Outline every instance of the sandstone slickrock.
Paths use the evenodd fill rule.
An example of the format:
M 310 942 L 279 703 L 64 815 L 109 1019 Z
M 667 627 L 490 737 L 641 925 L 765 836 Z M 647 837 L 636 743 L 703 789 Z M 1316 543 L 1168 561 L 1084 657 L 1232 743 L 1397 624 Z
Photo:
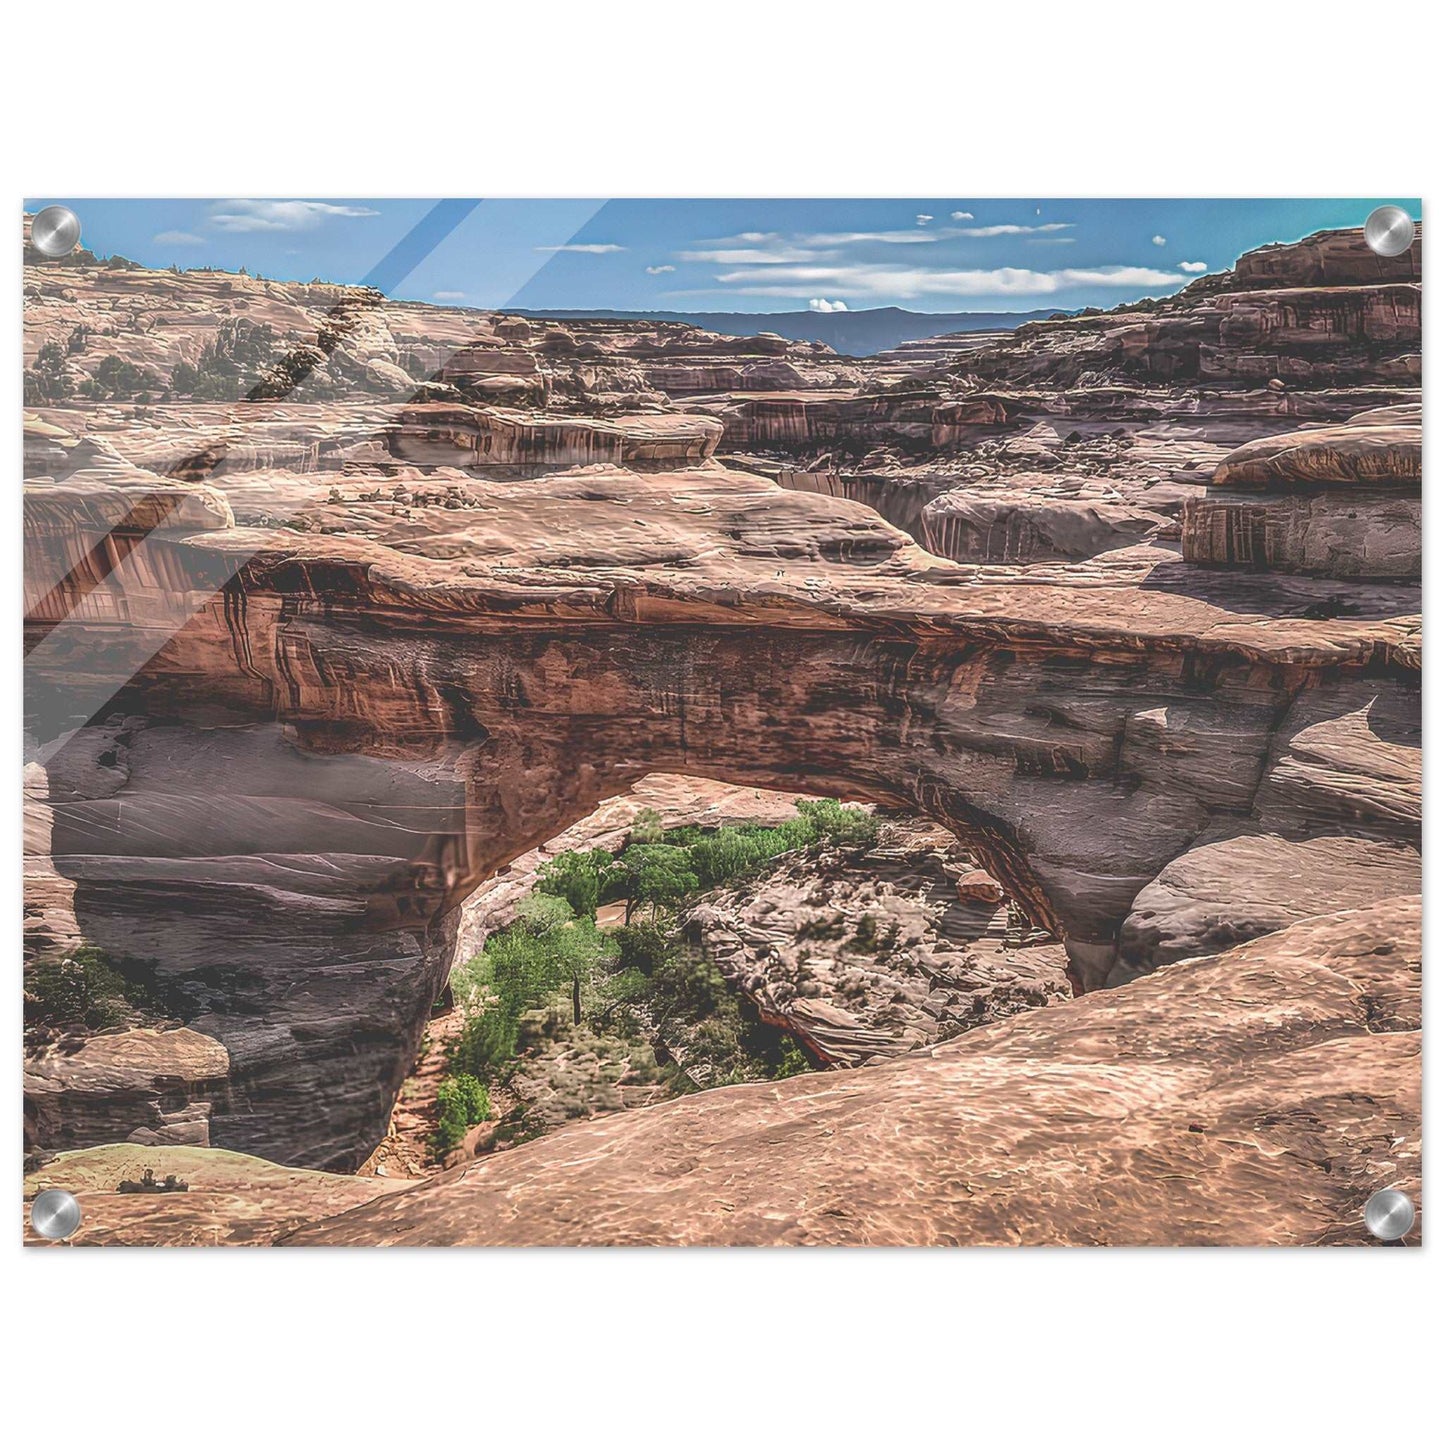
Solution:
M 1340 427 L 1325 427 L 1257 440 L 1234 450 L 1216 466 L 1209 491 L 1184 501 L 1181 530 L 1184 559 L 1208 565 L 1250 566 L 1344 578 L 1419 578 L 1423 563 L 1423 527 L 1421 493 L 1422 427 L 1389 412 L 1365 414 Z
M 1419 492 L 1422 475 L 1422 430 L 1419 424 L 1385 424 L 1354 424 L 1288 433 L 1251 442 L 1230 453 L 1215 469 L 1213 480 L 1215 486 L 1277 488 L 1298 484 L 1317 487 L 1324 484 Z
M 1419 1197 L 1420 902 L 1415 897 L 1315 918 L 1209 959 L 1178 964 L 1133 984 L 982 1028 L 950 1043 L 875 1067 L 718 1090 L 626 1115 L 573 1125 L 546 1139 L 293 1231 L 280 1242 L 293 1245 L 580 1244 L 1253 1244 L 1371 1243 L 1360 1216 L 1374 1189 L 1393 1184 Z
M 135 1028 L 122 1033 L 101 1033 L 75 1044 L 65 1041 L 25 1060 L 26 1137 L 49 1148 L 75 1148 L 127 1139 L 149 1143 L 209 1144 L 209 1118 L 216 1102 L 224 1100 L 231 1061 L 225 1048 L 211 1037 L 188 1028 Z
M 83 1221 L 66 1246 L 122 1245 L 159 1247 L 266 1245 L 295 1225 L 342 1211 L 404 1187 L 406 1181 L 290 1169 L 254 1157 L 214 1148 L 113 1144 L 61 1153 L 25 1177 L 24 1197 L 28 1204 L 41 1189 L 60 1188 L 77 1195 Z M 188 1186 L 184 1191 L 161 1193 L 117 1192 L 121 1182 L 138 1183 L 148 1168 L 159 1182 L 171 1174 Z M 27 1228 L 26 1244 L 42 1247 L 52 1246 Z

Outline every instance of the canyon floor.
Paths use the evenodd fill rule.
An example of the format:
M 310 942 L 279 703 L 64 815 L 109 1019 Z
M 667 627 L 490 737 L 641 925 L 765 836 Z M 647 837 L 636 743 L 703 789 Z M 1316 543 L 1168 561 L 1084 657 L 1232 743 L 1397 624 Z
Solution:
M 545 320 L 395 301 L 362 288 L 144 268 L 88 255 L 26 263 L 26 1194 L 64 1186 L 83 1202 L 78 1244 L 1365 1244 L 1363 1201 L 1385 1184 L 1420 1193 L 1420 246 L 1385 260 L 1344 230 L 1254 251 L 1169 298 L 846 359 L 820 345 L 641 321 Z M 713 885 L 630 882 L 625 917 L 667 921 L 669 969 L 695 963 L 731 1020 L 727 1037 L 626 976 L 626 918 L 595 898 L 556 926 L 573 942 L 600 929 L 595 976 L 518 1004 L 520 1052 L 490 1078 L 490 1113 L 447 1150 L 430 1143 L 458 1042 L 500 985 L 471 961 L 533 926 L 558 858 L 587 855 L 614 884 L 631 863 L 677 867 L 741 836 L 791 841 Z M 798 799 L 845 801 L 823 831 L 799 832 Z M 186 1180 L 184 1193 L 117 1192 L 147 1168 Z

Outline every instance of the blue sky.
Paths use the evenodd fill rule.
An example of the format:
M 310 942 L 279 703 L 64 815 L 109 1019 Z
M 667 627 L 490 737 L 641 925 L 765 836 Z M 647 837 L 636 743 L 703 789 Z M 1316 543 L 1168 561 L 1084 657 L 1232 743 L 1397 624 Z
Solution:
M 710 311 L 856 310 L 892 304 L 916 311 L 1014 311 L 1113 304 L 1141 295 L 1168 295 L 1199 273 L 1224 269 L 1244 250 L 1329 227 L 1360 225 L 1373 207 L 1392 199 L 1418 218 L 1420 201 L 1408 198 L 1309 200 L 990 199 L 952 197 L 912 200 L 482 200 L 433 247 L 413 245 L 404 268 L 391 267 L 385 288 L 402 298 L 486 307 Z M 118 253 L 151 266 L 240 268 L 281 279 L 359 282 L 433 210 L 431 199 L 152 200 L 43 197 L 27 201 L 27 210 L 56 202 L 71 206 L 82 219 L 83 244 L 103 255 Z

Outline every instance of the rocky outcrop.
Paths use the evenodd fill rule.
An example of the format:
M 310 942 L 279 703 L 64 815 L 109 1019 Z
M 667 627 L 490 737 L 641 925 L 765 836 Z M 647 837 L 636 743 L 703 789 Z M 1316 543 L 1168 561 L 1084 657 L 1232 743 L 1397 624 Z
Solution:
M 1422 428 L 1388 413 L 1356 419 L 1348 424 L 1259 439 L 1231 452 L 1216 466 L 1209 491 L 1185 500 L 1181 519 L 1184 558 L 1209 566 L 1248 566 L 1342 578 L 1419 578 L 1423 565 L 1422 478 Z
M 1337 287 L 1421 282 L 1423 242 L 1417 225 L 1415 243 L 1403 253 L 1392 257 L 1382 256 L 1361 243 L 1359 231 L 1320 231 L 1298 242 L 1267 245 L 1245 254 L 1236 264 L 1229 283 L 1241 289 L 1314 286 Z M 1215 277 L 1196 284 L 1201 290 Z
M 339 1213 L 405 1187 L 405 1181 L 285 1168 L 254 1157 L 214 1148 L 112 1144 L 58 1154 L 26 1176 L 23 1192 L 27 1203 L 43 1189 L 63 1189 L 75 1194 L 81 1205 L 81 1225 L 65 1243 L 70 1246 L 128 1245 L 161 1247 L 266 1245 L 302 1223 Z M 140 1184 L 146 1169 L 160 1182 L 173 1175 L 186 1189 L 159 1193 L 119 1192 L 121 1183 Z M 47 1247 L 50 1243 L 26 1228 L 26 1245 Z
M 683 930 L 757 1006 L 763 1019 L 794 1033 L 818 1062 L 852 1066 L 891 1057 L 1069 995 L 1063 948 L 1045 942 L 1023 947 L 1008 937 L 1008 914 L 999 885 L 957 853 L 955 840 L 941 829 L 886 822 L 879 843 L 864 855 L 789 859 L 745 886 L 708 895 L 684 915 Z
M 226 1049 L 213 1038 L 188 1028 L 141 1028 L 63 1041 L 25 1059 L 24 1082 L 27 1144 L 72 1149 L 124 1140 L 145 1144 L 209 1145 L 209 1120 L 215 1103 L 224 1102 L 231 1061 Z
M 1351 424 L 1290 433 L 1259 439 L 1231 452 L 1216 468 L 1213 479 L 1215 486 L 1272 490 L 1329 485 L 1419 493 L 1422 475 L 1422 429 L 1419 423 L 1412 425 L 1391 419 L 1382 423 L 1359 420 Z
M 493 408 L 460 407 L 444 403 L 429 403 L 405 408 L 389 437 L 389 447 L 398 458 L 423 465 L 511 470 L 527 476 L 540 471 L 604 463 L 635 465 L 675 465 L 708 458 L 722 433 L 721 425 L 709 418 L 668 415 L 628 417 L 605 421 L 566 416 L 526 415 Z
M 950 1043 L 867 1069 L 710 1092 L 629 1114 L 574 1125 L 523 1149 L 493 1157 L 290 1233 L 282 1242 L 295 1245 L 916 1244 L 1232 1245 L 1371 1244 L 1361 1212 L 1372 1191 L 1391 1184 L 1417 1197 L 1420 1177 L 1419 899 L 1399 899 L 1306 921 L 1213 958 L 1178 964 L 1137 983 L 982 1028 Z
M 1125 503 L 1114 489 L 1083 479 L 1032 478 L 1025 475 L 1012 486 L 990 486 L 950 491 L 928 503 L 922 514 L 923 543 L 930 551 L 957 561 L 992 563 L 1029 563 L 1090 558 L 1101 553 L 1154 539 L 1170 530 L 1170 520 L 1162 514 Z
M 1409 303 L 1385 297 L 1282 303 L 1253 290 L 1250 327 L 1365 378 L 1345 391 L 1234 388 L 1224 401 L 1162 382 L 1173 340 L 1129 339 L 1129 366 L 1105 361 L 1120 319 L 1082 318 L 964 358 L 981 372 L 860 395 L 814 392 L 714 399 L 677 411 L 583 415 L 585 366 L 606 386 L 673 345 L 646 326 L 597 336 L 540 322 L 506 340 L 534 351 L 556 406 L 525 412 L 457 400 L 381 404 L 375 394 L 209 406 L 169 401 L 139 419 L 128 405 L 35 405 L 27 448 L 27 715 L 36 795 L 53 817 L 49 867 L 72 888 L 77 937 L 138 960 L 188 1029 L 220 1043 L 230 1062 L 207 1123 L 212 1143 L 312 1167 L 353 1168 L 375 1144 L 452 959 L 464 901 L 497 872 L 658 770 L 795 793 L 827 793 L 926 815 L 954 832 L 1030 918 L 1065 942 L 1074 987 L 1096 989 L 1222 939 L 1209 925 L 1128 926 L 1172 864 L 1233 837 L 1389 852 L 1390 867 L 1360 870 L 1355 900 L 1410 890 L 1419 864 L 1408 755 L 1418 756 L 1419 588 L 1412 583 L 1195 566 L 1153 521 L 1142 546 L 1110 531 L 1081 545 L 1019 513 L 1012 534 L 1039 540 L 958 563 L 925 551 L 860 503 L 789 489 L 708 456 L 725 425 L 733 438 L 802 436 L 864 459 L 883 437 L 889 477 L 905 451 L 944 442 L 956 454 L 929 465 L 959 485 L 1028 473 L 1041 506 L 1076 479 L 1170 523 L 1229 451 L 1266 429 L 1412 401 L 1389 377 L 1410 341 Z M 291 331 L 333 326 L 331 358 L 387 352 L 416 372 L 442 352 L 500 339 L 501 320 L 329 292 L 319 318 L 294 290 L 237 291 Z M 68 301 L 39 296 L 34 328 L 50 336 L 60 314 L 114 315 L 144 287 L 80 270 Z M 1216 329 L 1236 311 L 1202 295 L 1178 304 Z M 157 287 L 167 306 L 188 298 L 182 277 Z M 1299 916 L 1251 895 L 1260 921 Z M 763 339 L 749 354 L 785 359 L 790 344 Z M 1189 872 L 1171 897 L 1209 901 Z M 221 304 L 209 279 L 192 304 Z M 1259 885 L 1293 888 L 1285 866 Z

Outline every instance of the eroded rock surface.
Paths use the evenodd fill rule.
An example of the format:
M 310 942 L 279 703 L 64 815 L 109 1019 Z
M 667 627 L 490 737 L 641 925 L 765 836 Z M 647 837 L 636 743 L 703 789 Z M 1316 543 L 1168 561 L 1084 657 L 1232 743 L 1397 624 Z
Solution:
M 43 1189 L 59 1188 L 77 1195 L 83 1219 L 77 1231 L 65 1243 L 69 1246 L 120 1245 L 161 1247 L 269 1244 L 300 1223 L 330 1216 L 405 1186 L 402 1181 L 285 1168 L 262 1159 L 213 1148 L 113 1144 L 58 1154 L 25 1178 L 25 1206 Z M 121 1182 L 139 1183 L 148 1169 L 159 1182 L 171 1174 L 188 1186 L 184 1191 L 158 1193 L 118 1192 Z M 24 1240 L 31 1246 L 51 1245 L 27 1227 Z
M 1063 948 L 1013 930 L 999 885 L 968 861 L 946 830 L 886 822 L 878 844 L 861 856 L 789 859 L 742 887 L 713 892 L 684 915 L 683 928 L 758 1007 L 763 1018 L 795 1034 L 819 1062 L 853 1066 L 908 1052 L 1015 1013 L 1069 997 Z
M 374 1146 L 453 956 L 464 900 L 499 870 L 658 770 L 795 793 L 833 794 L 926 815 L 955 832 L 1032 919 L 1064 940 L 1075 986 L 1090 989 L 1150 969 L 1163 955 L 1125 922 L 1173 863 L 1225 836 L 1368 841 L 1394 860 L 1368 876 L 1378 896 L 1414 890 L 1409 718 L 1418 720 L 1419 590 L 1412 577 L 1333 569 L 1327 577 L 1202 565 L 1180 556 L 1169 529 L 1231 451 L 1258 436 L 1413 405 L 1418 397 L 1418 290 L 1407 277 L 1258 289 L 1212 278 L 1149 311 L 1035 324 L 915 382 L 861 385 L 861 369 L 775 339 L 552 325 L 388 303 L 372 293 L 79 267 L 27 272 L 27 352 L 104 316 L 74 363 L 88 377 L 108 349 L 157 370 L 195 358 L 243 300 L 289 348 L 242 402 L 47 399 L 27 417 L 27 716 L 38 795 L 52 817 L 48 867 L 72 886 L 77 937 L 143 959 L 188 1028 L 219 1042 L 230 1058 L 226 1095 L 209 1116 L 210 1141 L 295 1164 L 353 1168 Z M 1129 518 L 1075 541 L 933 555 L 862 503 L 778 483 L 736 449 L 772 449 L 774 464 L 874 477 L 884 500 L 926 464 L 908 505 L 1017 472 L 1050 482 L 1013 489 L 1004 537 L 1045 536 L 1028 511 L 1111 487 Z M 807 386 L 670 399 L 655 387 L 658 349 L 794 366 Z M 1402 721 L 1382 748 L 1360 738 L 1379 696 Z M 42 948 L 60 891 L 32 910 Z M 390 366 L 427 378 L 406 398 Z
M 296 1245 L 549 1244 L 1369 1244 L 1361 1210 L 1374 1189 L 1393 1184 L 1419 1197 L 1419 899 L 1400 899 L 1309 920 L 1215 957 L 1174 965 L 1138 982 L 977 1030 L 947 1044 L 875 1067 L 718 1090 L 626 1115 L 573 1125 L 549 1138 L 292 1232 L 283 1242 Z

